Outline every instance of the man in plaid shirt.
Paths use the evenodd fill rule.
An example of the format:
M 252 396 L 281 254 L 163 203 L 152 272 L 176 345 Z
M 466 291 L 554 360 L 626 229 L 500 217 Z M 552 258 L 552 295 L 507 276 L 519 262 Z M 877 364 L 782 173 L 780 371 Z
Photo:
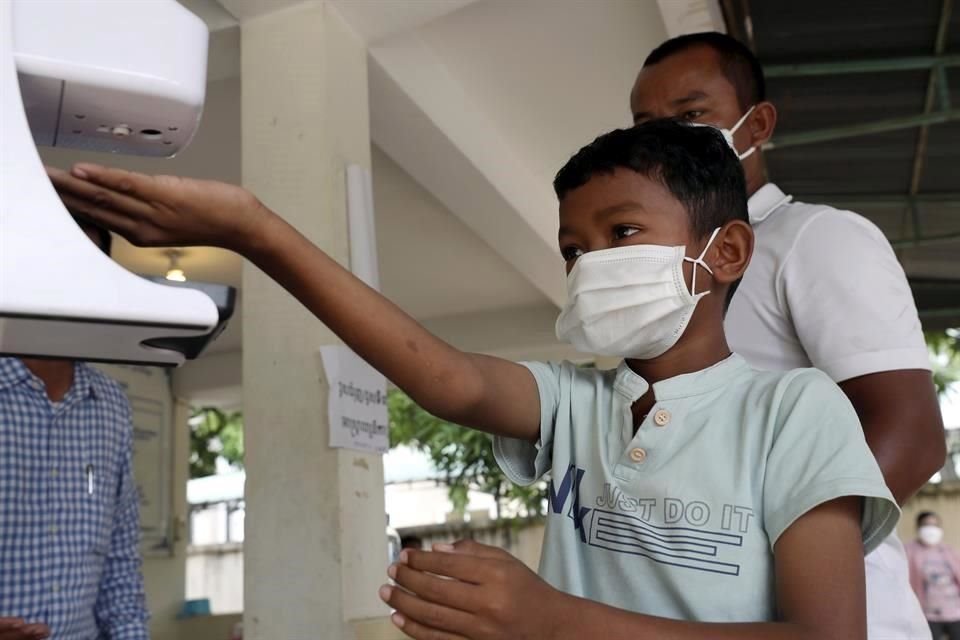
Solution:
M 132 425 L 129 405 L 121 386 L 87 364 L 73 361 L 0 358 L 0 640 L 148 640 L 147 614 L 139 553 L 139 500 L 132 472 Z M 109 255 L 110 233 L 80 223 L 90 237 Z

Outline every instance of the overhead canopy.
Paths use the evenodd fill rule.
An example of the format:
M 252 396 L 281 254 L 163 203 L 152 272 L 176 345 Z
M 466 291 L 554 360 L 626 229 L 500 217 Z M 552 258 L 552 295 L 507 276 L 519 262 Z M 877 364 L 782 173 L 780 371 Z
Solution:
M 960 326 L 960 7 L 949 0 L 941 2 L 810 1 L 802 3 L 779 0 L 749 3 L 737 0 L 722 0 L 729 32 L 751 46 L 764 66 L 768 82 L 768 98 L 777 106 L 779 117 L 776 135 L 766 153 L 771 178 L 798 200 L 825 203 L 858 212 L 874 221 L 888 236 L 910 278 L 926 329 Z

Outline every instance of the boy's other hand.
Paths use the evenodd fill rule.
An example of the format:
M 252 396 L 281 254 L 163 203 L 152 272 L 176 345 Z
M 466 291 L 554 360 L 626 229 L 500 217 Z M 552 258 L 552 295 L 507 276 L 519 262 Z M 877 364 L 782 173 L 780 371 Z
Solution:
M 0 617 L 0 640 L 42 640 L 50 637 L 50 632 L 48 626 L 41 624 L 28 624 L 23 620 L 19 618 L 5 617 Z
M 435 545 L 433 551 L 404 550 L 399 563 L 390 567 L 388 573 L 400 588 L 388 585 L 381 588 L 380 597 L 395 610 L 392 620 L 406 635 L 417 640 L 528 640 L 556 638 L 569 608 L 570 597 L 550 586 L 520 561 L 501 549 L 469 541 L 462 541 L 452 545 Z
M 153 176 L 89 164 L 77 164 L 70 173 L 48 166 L 47 173 L 68 209 L 120 234 L 137 246 L 173 246 L 202 245 L 217 246 L 241 252 L 251 247 L 260 236 L 262 225 L 269 217 L 269 212 L 251 193 L 240 187 L 223 183 L 170 176 Z

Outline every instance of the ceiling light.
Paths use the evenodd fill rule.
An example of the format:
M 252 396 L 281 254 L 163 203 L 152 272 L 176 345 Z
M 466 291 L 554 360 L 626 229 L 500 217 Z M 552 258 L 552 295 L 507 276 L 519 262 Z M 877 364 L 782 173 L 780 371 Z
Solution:
M 179 266 L 179 259 L 184 253 L 179 250 L 173 249 L 165 252 L 165 253 L 169 260 L 169 267 L 165 276 L 167 280 L 180 282 L 184 282 L 187 280 L 183 270 Z

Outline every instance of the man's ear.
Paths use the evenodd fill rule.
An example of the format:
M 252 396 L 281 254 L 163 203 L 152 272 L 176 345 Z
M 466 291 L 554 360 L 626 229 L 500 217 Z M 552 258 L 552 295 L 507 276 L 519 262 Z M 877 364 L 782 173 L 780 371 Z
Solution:
M 751 145 L 759 147 L 769 141 L 772 137 L 776 126 L 777 118 L 777 111 L 773 104 L 767 101 L 763 101 L 756 104 L 753 111 L 748 119 L 749 130 L 751 135 Z
M 741 278 L 746 270 L 752 255 L 754 244 L 754 234 L 752 228 L 747 222 L 740 220 L 734 220 L 725 224 L 722 228 L 716 239 L 713 252 L 715 257 L 711 264 L 714 281 L 723 284 L 730 284 Z

